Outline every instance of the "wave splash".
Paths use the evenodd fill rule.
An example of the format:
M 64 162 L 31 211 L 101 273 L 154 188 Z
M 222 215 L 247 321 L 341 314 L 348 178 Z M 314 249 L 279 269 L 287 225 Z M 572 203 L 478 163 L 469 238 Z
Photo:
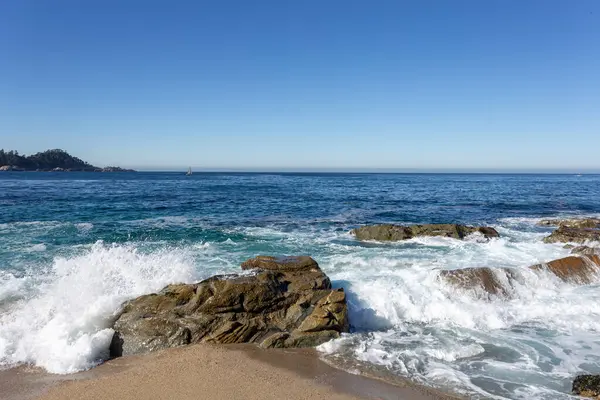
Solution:
M 600 294 L 597 283 L 582 286 L 565 282 L 550 272 L 529 270 L 529 265 L 564 256 L 569 251 L 557 246 L 541 244 L 537 234 L 514 233 L 505 228 L 505 237 L 485 243 L 462 242 L 450 239 L 422 239 L 400 246 L 390 246 L 356 254 L 332 257 L 329 261 L 334 270 L 333 280 L 347 289 L 353 333 L 319 347 L 328 361 L 345 365 L 351 360 L 359 362 L 362 368 L 371 364 L 422 382 L 459 391 L 473 398 L 507 398 L 568 399 L 573 376 L 583 370 L 600 372 L 600 359 L 593 355 L 600 353 L 600 343 L 590 339 L 600 328 Z M 484 266 L 508 268 L 519 277 L 505 288 L 507 296 L 491 296 L 482 288 L 474 287 L 464 288 L 440 278 L 440 271 Z M 445 249 L 436 256 L 435 251 L 441 247 Z M 428 257 L 419 256 L 426 250 Z M 396 256 L 400 250 L 404 257 Z
M 113 331 L 109 328 L 113 318 L 124 300 L 146 293 L 159 290 L 169 283 L 188 281 L 194 279 L 194 267 L 190 255 L 183 250 L 163 250 L 145 254 L 132 245 L 107 245 L 98 241 L 84 254 L 68 258 L 57 257 L 42 275 L 38 272 L 19 278 L 6 273 L 1 277 L 0 305 L 6 307 L 0 317 L 0 365 L 8 367 L 26 363 L 45 368 L 48 372 L 63 374 L 91 368 L 106 358 Z M 16 302 L 8 300 L 21 296 Z

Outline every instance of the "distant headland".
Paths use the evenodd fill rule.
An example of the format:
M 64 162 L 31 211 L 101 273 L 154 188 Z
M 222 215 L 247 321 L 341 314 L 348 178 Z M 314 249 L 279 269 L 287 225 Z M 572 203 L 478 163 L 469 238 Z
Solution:
M 37 153 L 29 156 L 21 155 L 16 151 L 5 151 L 0 148 L 0 171 L 23 171 L 68 172 L 137 172 L 133 170 L 110 166 L 102 168 L 94 166 L 76 157 L 72 156 L 65 151 L 60 149 L 55 149 Z

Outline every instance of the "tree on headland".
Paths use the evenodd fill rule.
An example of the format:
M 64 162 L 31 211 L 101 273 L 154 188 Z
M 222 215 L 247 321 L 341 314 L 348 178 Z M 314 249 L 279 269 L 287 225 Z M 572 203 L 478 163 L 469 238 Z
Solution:
M 72 156 L 62 149 L 54 149 L 41 152 L 28 156 L 19 155 L 18 151 L 7 151 L 0 149 L 0 167 L 6 167 L 9 171 L 11 167 L 23 170 L 35 170 L 46 171 L 57 170 L 80 171 L 108 171 L 112 172 L 129 171 L 116 167 L 106 168 L 102 169 L 94 166 L 76 157 Z
M 65 169 L 88 170 L 92 170 L 99 169 L 78 158 L 70 155 L 65 151 L 60 149 L 55 149 L 37 153 L 26 158 L 33 164 L 35 169 L 41 169 L 43 170 L 59 168 Z

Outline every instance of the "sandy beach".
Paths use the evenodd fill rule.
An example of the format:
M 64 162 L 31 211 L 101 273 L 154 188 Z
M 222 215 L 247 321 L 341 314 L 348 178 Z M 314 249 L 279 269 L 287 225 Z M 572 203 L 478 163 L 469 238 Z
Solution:
M 351 374 L 331 367 L 319 359 L 313 350 L 264 350 L 251 346 L 221 346 L 198 345 L 172 349 L 142 356 L 134 356 L 115 359 L 86 372 L 70 375 L 50 375 L 37 370 L 22 368 L 3 372 L 0 381 L 0 389 L 5 400 L 114 399 L 153 399 L 157 400 L 168 399 L 257 399 L 329 399 L 336 400 L 369 399 L 386 400 L 397 399 L 416 400 L 449 399 L 446 395 L 407 383 L 399 385 L 393 385 L 379 380 Z

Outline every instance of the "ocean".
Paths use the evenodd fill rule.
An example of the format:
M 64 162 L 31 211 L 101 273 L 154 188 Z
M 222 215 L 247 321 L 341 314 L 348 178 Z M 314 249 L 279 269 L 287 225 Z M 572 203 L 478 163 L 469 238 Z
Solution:
M 568 399 L 573 377 L 580 373 L 600 373 L 600 291 L 598 285 L 574 286 L 549 275 L 529 274 L 507 298 L 488 299 L 484 294 L 451 286 L 437 278 L 439 270 L 475 267 L 506 267 L 520 269 L 570 254 L 562 245 L 541 242 L 552 229 L 536 225 L 544 217 L 600 216 L 600 175 L 407 174 L 229 173 L 97 173 L 0 172 L 0 366 L 5 369 L 28 363 L 64 375 L 91 368 L 107 358 L 112 332 L 110 325 L 123 300 L 162 289 L 167 283 L 196 281 L 218 273 L 237 272 L 242 261 L 257 255 L 311 255 L 331 278 L 334 286 L 347 290 L 352 333 L 318 348 L 325 360 L 350 370 L 381 371 L 477 399 Z M 372 223 L 458 223 L 495 226 L 502 237 L 488 241 L 420 238 L 397 243 L 358 242 L 348 233 L 352 228 Z

